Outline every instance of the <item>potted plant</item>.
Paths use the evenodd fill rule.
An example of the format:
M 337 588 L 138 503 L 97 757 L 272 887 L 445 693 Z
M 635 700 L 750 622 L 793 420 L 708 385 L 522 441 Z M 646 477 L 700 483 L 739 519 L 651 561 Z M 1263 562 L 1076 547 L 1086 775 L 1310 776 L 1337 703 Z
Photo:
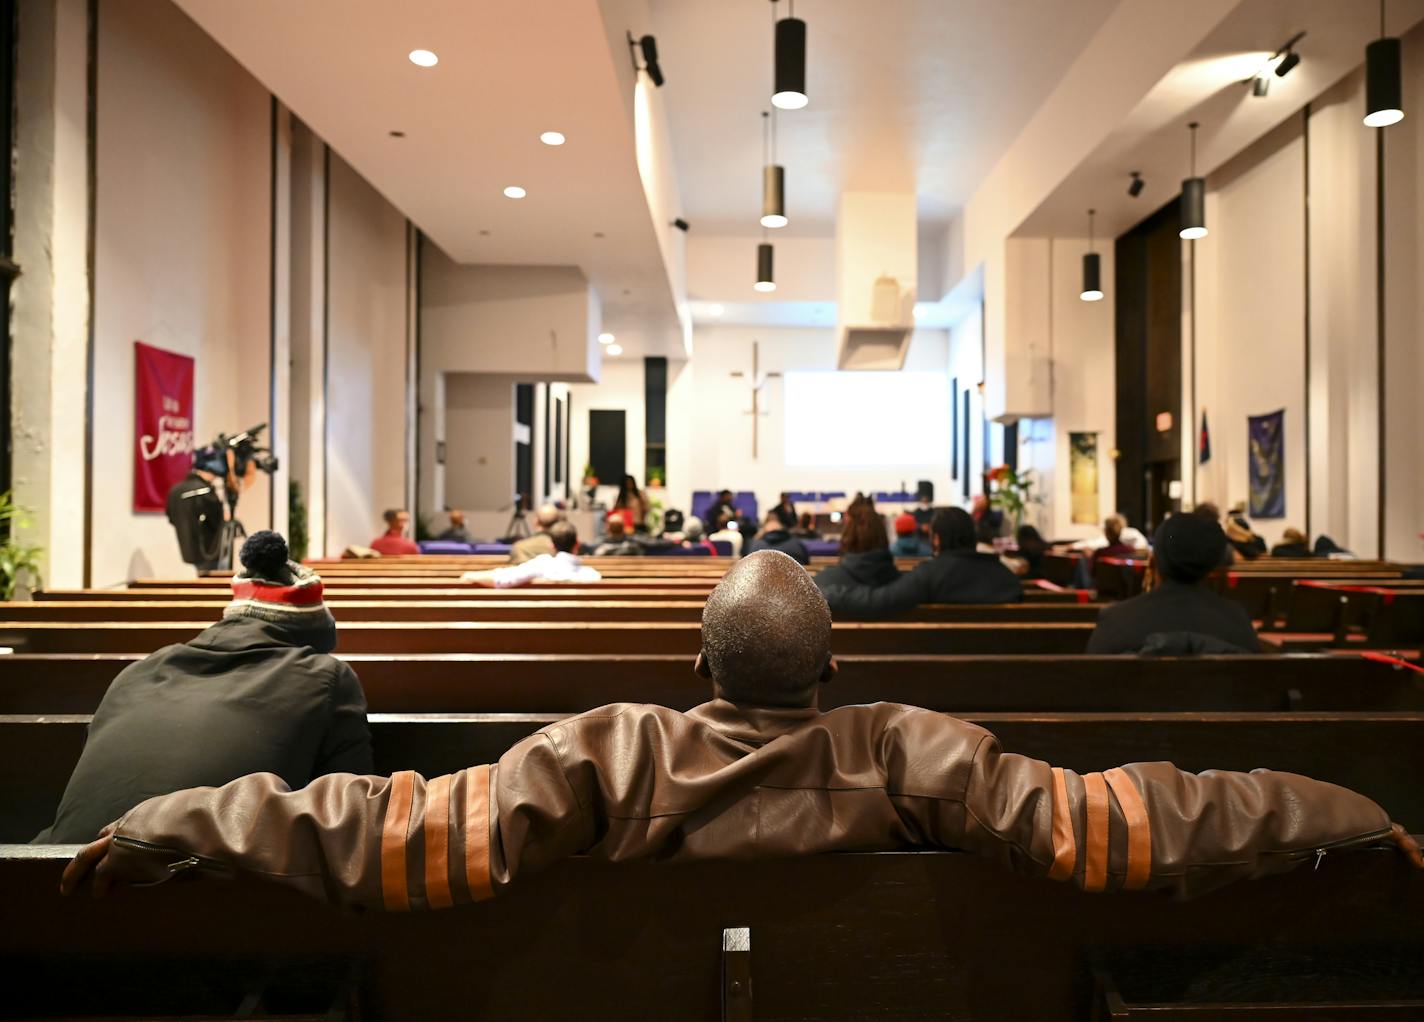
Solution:
M 584 466 L 582 484 L 584 489 L 589 490 L 596 488 L 599 484 L 599 480 L 595 472 L 593 465 L 590 461 Z
M 17 589 L 23 588 L 27 594 L 40 586 L 40 556 L 43 548 L 20 542 L 15 535 L 15 528 L 28 525 L 23 510 L 15 505 L 10 490 L 0 494 L 0 539 L 0 599 L 7 601 L 14 600 Z
M 1035 484 L 1032 468 L 1019 473 L 1005 464 L 990 469 L 985 476 L 990 488 L 988 499 L 990 506 L 1004 513 L 1011 519 L 1015 532 L 1022 524 L 1028 505 L 1040 503 L 1042 498 L 1032 493 Z
M 307 507 L 302 497 L 300 481 L 290 480 L 289 487 L 288 532 L 287 538 L 291 559 L 299 563 L 305 561 L 308 555 L 309 540 Z

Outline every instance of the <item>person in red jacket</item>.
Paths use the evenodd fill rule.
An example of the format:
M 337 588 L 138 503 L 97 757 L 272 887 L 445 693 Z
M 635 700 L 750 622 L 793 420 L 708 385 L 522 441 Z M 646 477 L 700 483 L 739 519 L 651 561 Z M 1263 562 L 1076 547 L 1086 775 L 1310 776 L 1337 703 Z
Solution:
M 372 541 L 370 547 L 383 556 L 417 555 L 421 552 L 417 544 L 406 535 L 410 521 L 410 514 L 405 509 L 388 509 L 383 516 L 388 528 L 386 532 Z

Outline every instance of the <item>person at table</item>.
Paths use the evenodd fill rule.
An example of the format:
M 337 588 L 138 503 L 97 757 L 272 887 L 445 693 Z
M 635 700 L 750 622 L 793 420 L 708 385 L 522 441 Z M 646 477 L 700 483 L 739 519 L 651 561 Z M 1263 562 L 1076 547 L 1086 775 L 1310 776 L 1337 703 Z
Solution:
M 1243 605 L 1214 593 L 1204 585 L 1207 576 L 1220 564 L 1228 539 L 1219 524 L 1204 516 L 1187 513 L 1170 516 L 1158 529 L 1148 568 L 1149 591 L 1102 609 L 1087 648 L 1087 653 L 1144 653 L 1160 655 L 1186 655 L 1204 653 L 1258 653 L 1261 649 L 1249 615 Z
M 540 506 L 535 513 L 535 521 L 537 529 L 533 534 L 517 541 L 511 547 L 509 558 L 511 564 L 518 565 L 541 555 L 553 555 L 556 551 L 549 533 L 551 527 L 563 518 L 563 514 L 558 507 L 549 502 Z
M 464 511 L 459 509 L 451 509 L 448 513 L 449 524 L 446 530 L 440 534 L 439 539 L 444 541 L 464 543 L 473 545 L 474 541 L 466 527 L 466 520 Z
M 267 772 L 294 789 L 327 772 L 368 773 L 373 769 L 364 693 L 352 667 L 330 655 L 337 643 L 336 625 L 323 600 L 323 581 L 310 569 L 289 561 L 286 543 L 279 534 L 262 530 L 248 538 L 239 552 L 242 567 L 232 580 L 233 598 L 220 620 L 186 643 L 167 646 L 125 669 L 111 682 L 91 722 L 84 749 L 67 784 L 52 825 L 35 840 L 40 843 L 78 843 L 92 840 L 106 824 L 151 796 L 198 785 L 219 785 L 253 772 Z
M 798 515 L 794 504 L 788 492 L 780 492 L 778 505 L 771 509 L 770 515 L 774 517 L 781 528 L 789 532 L 797 525 Z
M 813 577 L 833 613 L 838 617 L 855 617 L 855 606 L 843 603 L 846 592 L 882 588 L 890 585 L 902 577 L 892 554 L 883 519 L 871 501 L 861 498 L 851 504 L 844 514 L 840 539 L 840 558 L 836 564 L 822 569 Z
M 894 521 L 896 539 L 890 547 L 890 552 L 893 557 L 909 558 L 930 556 L 932 552 L 931 546 L 920 534 L 919 526 L 914 516 L 907 512 L 897 516 Z
M 383 518 L 387 527 L 385 532 L 370 542 L 370 548 L 385 556 L 418 555 L 420 550 L 416 542 L 408 537 L 411 518 L 409 512 L 403 509 L 389 509 L 384 512 Z
M 596 570 L 583 564 L 575 552 L 578 545 L 576 528 L 571 522 L 559 520 L 551 524 L 547 532 L 554 549 L 552 554 L 541 554 L 518 564 L 487 570 L 466 572 L 460 577 L 463 582 L 494 588 L 513 588 L 539 582 L 599 582 L 603 576 Z
M 786 554 L 802 565 L 809 565 L 811 560 L 809 552 L 802 540 L 791 535 L 790 531 L 783 525 L 781 516 L 776 513 L 777 509 L 773 508 L 767 515 L 760 530 L 751 540 L 748 549 L 748 553 L 763 550 L 776 550 Z
M 942 713 L 886 702 L 818 709 L 818 691 L 837 676 L 830 608 L 804 569 L 784 554 L 764 550 L 729 570 L 705 604 L 695 672 L 709 684 L 711 700 L 686 712 L 656 705 L 619 703 L 561 719 L 513 746 L 498 761 L 427 779 L 409 770 L 390 777 L 338 775 L 320 778 L 298 791 L 269 773 L 156 798 L 132 809 L 77 855 L 63 873 L 61 891 L 75 894 L 92 875 L 95 896 L 119 886 L 242 874 L 351 908 L 393 911 L 440 909 L 488 899 L 575 854 L 612 862 L 781 858 L 845 851 L 952 849 L 979 856 L 1006 869 L 1095 892 L 1163 889 L 1189 895 L 1244 878 L 1282 872 L 1355 848 L 1390 843 L 1423 869 L 1420 848 L 1383 808 L 1361 794 L 1301 776 L 1271 771 L 1186 773 L 1163 761 L 1081 773 L 1003 750 L 989 730 Z
M 634 476 L 628 474 L 623 477 L 612 511 L 622 518 L 627 533 L 631 534 L 637 531 L 647 531 L 646 522 L 649 506 L 646 496 L 638 486 Z

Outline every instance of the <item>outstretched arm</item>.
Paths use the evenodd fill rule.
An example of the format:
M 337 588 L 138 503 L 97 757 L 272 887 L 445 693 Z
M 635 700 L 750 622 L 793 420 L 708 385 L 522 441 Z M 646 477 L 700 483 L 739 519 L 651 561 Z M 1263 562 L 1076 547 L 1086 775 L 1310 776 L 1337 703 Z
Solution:
M 927 601 L 929 596 L 927 578 L 917 570 L 901 574 L 895 581 L 883 586 L 875 587 L 857 583 L 826 586 L 823 591 L 834 617 L 839 620 L 876 620 L 894 617 L 910 610 Z

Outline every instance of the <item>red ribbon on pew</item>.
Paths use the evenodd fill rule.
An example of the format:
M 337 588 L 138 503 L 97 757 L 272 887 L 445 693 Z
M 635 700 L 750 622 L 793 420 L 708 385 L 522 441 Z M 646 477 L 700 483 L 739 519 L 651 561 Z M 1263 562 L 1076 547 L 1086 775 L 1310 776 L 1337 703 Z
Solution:
M 1414 671 L 1424 675 L 1424 668 L 1403 659 L 1384 653 L 1373 651 L 1362 651 L 1356 654 L 1367 660 L 1384 663 Z

